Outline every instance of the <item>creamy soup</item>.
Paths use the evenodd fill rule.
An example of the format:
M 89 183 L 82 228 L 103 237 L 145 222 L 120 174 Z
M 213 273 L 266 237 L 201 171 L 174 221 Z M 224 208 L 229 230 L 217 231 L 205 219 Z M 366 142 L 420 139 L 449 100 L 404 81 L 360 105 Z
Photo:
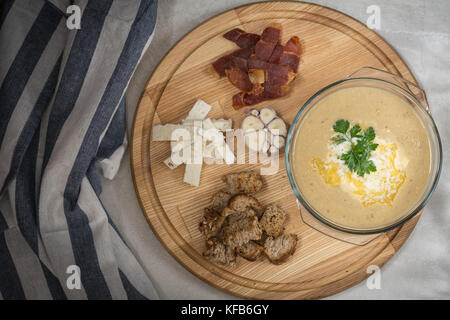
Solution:
M 298 128 L 293 147 L 293 174 L 305 201 L 325 218 L 336 224 L 352 228 L 374 228 L 393 222 L 408 211 L 417 201 L 422 194 L 427 183 L 430 172 L 430 147 L 425 128 L 413 109 L 401 98 L 385 90 L 368 87 L 343 88 L 324 98 L 310 110 Z M 359 123 L 362 132 L 372 126 L 376 135 L 373 143 L 379 144 L 368 159 L 376 166 L 376 171 L 360 175 L 350 170 L 342 159 L 342 155 L 351 150 L 352 140 L 337 144 L 332 138 L 336 136 L 333 126 L 339 118 L 350 122 L 350 128 Z

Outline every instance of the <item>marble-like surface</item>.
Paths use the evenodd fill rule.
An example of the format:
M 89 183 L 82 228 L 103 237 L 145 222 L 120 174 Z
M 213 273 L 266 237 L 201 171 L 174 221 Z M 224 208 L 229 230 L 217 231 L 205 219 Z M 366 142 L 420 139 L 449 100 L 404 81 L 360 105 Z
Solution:
M 368 5 L 378 5 L 381 10 L 381 29 L 376 31 L 392 45 L 406 62 L 426 92 L 435 119 L 441 135 L 444 151 L 444 164 L 439 186 L 410 238 L 400 250 L 381 270 L 381 290 L 369 290 L 364 282 L 329 298 L 332 299 L 435 299 L 439 298 L 450 299 L 450 178 L 448 153 L 450 148 L 450 47 L 450 1 L 404 0 L 400 1 L 382 0 L 355 0 L 339 1 L 323 0 L 313 2 L 339 10 L 365 23 L 370 15 L 366 13 Z M 231 299 L 236 298 L 203 282 L 182 267 L 163 247 L 148 226 L 137 201 L 131 176 L 129 150 L 125 154 L 120 171 L 113 181 L 105 180 L 102 198 L 114 221 L 153 281 L 162 298 L 167 299 Z M 239 0 L 159 0 L 157 31 L 155 37 L 131 81 L 127 96 L 128 134 L 130 133 L 133 115 L 141 93 L 149 76 L 159 61 L 171 47 L 187 32 L 205 20 L 226 10 L 253 1 Z

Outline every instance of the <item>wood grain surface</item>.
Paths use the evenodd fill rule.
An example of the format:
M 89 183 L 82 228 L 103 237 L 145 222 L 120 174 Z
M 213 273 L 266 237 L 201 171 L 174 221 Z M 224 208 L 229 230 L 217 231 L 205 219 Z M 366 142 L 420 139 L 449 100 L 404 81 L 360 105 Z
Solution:
M 288 262 L 279 266 L 270 264 L 267 260 L 255 262 L 239 259 L 237 268 L 225 267 L 211 263 L 202 257 L 205 246 L 204 239 L 198 230 L 203 208 L 207 206 L 213 193 L 224 186 L 221 177 L 226 173 L 258 168 L 258 165 L 243 164 L 225 165 L 204 165 L 200 185 L 196 188 L 183 183 L 184 165 L 170 171 L 162 162 L 170 153 L 169 142 L 151 142 L 151 127 L 160 123 L 177 123 L 185 117 L 196 100 L 200 98 L 213 106 L 208 118 L 232 118 L 236 128 L 243 117 L 242 111 L 234 111 L 231 105 L 231 97 L 237 90 L 225 79 L 216 79 L 207 71 L 211 61 L 237 48 L 234 44 L 222 38 L 222 34 L 231 29 L 238 27 L 250 32 L 260 33 L 271 22 L 281 22 L 283 43 L 293 35 L 299 36 L 304 49 L 298 75 L 288 96 L 259 104 L 257 108 L 272 105 L 287 123 L 291 123 L 302 104 L 317 91 L 326 85 L 345 77 L 362 66 L 371 66 L 397 74 L 415 83 L 413 75 L 399 56 L 381 37 L 361 23 L 337 11 L 317 5 L 297 2 L 268 2 L 239 7 L 221 14 L 205 22 L 190 32 L 171 49 L 152 74 L 141 97 L 135 116 L 131 148 L 131 166 L 138 199 L 149 224 L 167 250 L 185 267 L 201 279 L 216 287 L 238 296 L 255 299 L 310 299 L 326 297 L 354 285 L 367 277 L 367 267 L 374 264 L 380 266 L 387 262 L 401 246 L 414 228 L 419 216 L 409 221 L 403 226 L 386 233 L 365 245 L 360 246 L 337 240 L 312 229 L 302 221 L 285 171 L 283 155 L 278 174 L 265 177 L 266 186 L 257 196 L 263 204 L 276 202 L 290 214 L 286 232 L 296 233 L 300 240 L 295 253 Z

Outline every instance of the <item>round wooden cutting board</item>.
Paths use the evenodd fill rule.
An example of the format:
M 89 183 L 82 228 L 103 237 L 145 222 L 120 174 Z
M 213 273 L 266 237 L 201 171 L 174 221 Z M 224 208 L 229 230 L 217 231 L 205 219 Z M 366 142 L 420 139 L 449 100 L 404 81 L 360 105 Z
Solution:
M 371 265 L 381 266 L 390 259 L 406 240 L 417 222 L 418 216 L 396 229 L 386 233 L 363 246 L 353 245 L 322 234 L 302 222 L 285 171 L 283 154 L 278 174 L 265 177 L 266 187 L 256 196 L 263 204 L 278 203 L 290 214 L 286 232 L 297 234 L 300 240 L 295 253 L 287 262 L 279 266 L 271 264 L 266 260 L 251 263 L 238 257 L 238 265 L 234 268 L 213 264 L 202 257 L 206 242 L 198 230 L 198 225 L 213 193 L 225 186 L 220 178 L 227 173 L 259 168 L 258 165 L 241 164 L 227 165 L 204 165 L 199 188 L 183 183 L 184 165 L 170 171 L 162 162 L 170 155 L 169 142 L 151 142 L 151 129 L 154 124 L 178 123 L 183 119 L 199 97 L 214 107 L 207 116 L 213 118 L 231 118 L 235 127 L 239 125 L 243 115 L 242 110 L 234 111 L 231 105 L 231 97 L 238 91 L 225 79 L 215 79 L 208 71 L 208 66 L 217 58 L 237 48 L 234 44 L 221 36 L 235 27 L 259 34 L 271 22 L 281 23 L 282 43 L 294 35 L 299 36 L 304 49 L 298 75 L 288 96 L 260 104 L 255 107 L 273 106 L 287 123 L 291 123 L 302 104 L 317 91 L 326 85 L 341 79 L 363 66 L 371 66 L 397 74 L 415 83 L 414 77 L 399 56 L 381 37 L 353 18 L 334 10 L 317 5 L 295 2 L 268 2 L 244 6 L 223 13 L 205 22 L 189 33 L 175 45 L 160 63 L 148 81 L 136 112 L 132 134 L 131 163 L 136 191 L 143 211 L 154 232 L 170 253 L 184 266 L 198 277 L 216 287 L 238 296 L 256 299 L 309 299 L 329 296 L 356 284 L 368 276 L 367 267 Z

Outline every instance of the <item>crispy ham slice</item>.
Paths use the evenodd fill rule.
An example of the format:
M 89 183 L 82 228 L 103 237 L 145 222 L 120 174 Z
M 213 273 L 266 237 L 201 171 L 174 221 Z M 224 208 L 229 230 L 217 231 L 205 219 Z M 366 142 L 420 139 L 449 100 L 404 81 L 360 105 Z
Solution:
M 284 47 L 284 51 L 292 53 L 298 56 L 300 56 L 302 53 L 302 47 L 298 37 L 296 36 L 292 36 L 285 45 Z
M 239 68 L 234 66 L 229 67 L 231 68 L 225 70 L 226 76 L 227 74 L 228 79 L 234 86 L 242 91 L 246 92 L 250 92 L 253 88 L 253 84 L 250 80 L 248 73 L 245 72 Z
M 287 85 L 275 85 L 267 82 L 263 84 L 264 88 L 264 97 L 266 100 L 278 98 L 283 96 L 287 94 L 289 90 L 289 86 Z
M 267 99 L 264 94 L 264 93 L 257 94 L 241 92 L 233 96 L 232 100 L 233 106 L 236 110 L 242 107 L 256 104 L 264 101 Z
M 271 56 L 270 57 L 268 61 L 268 62 L 277 64 L 280 62 L 280 58 L 283 53 L 284 49 L 283 45 L 277 44 L 274 49 Z
M 279 64 L 284 65 L 290 67 L 291 70 L 296 73 L 298 69 L 298 67 L 300 60 L 300 56 L 302 52 L 302 47 L 298 37 L 297 36 L 293 36 L 288 41 L 283 48 L 283 51 L 278 60 Z
M 237 28 L 235 28 L 228 32 L 223 35 L 224 38 L 233 42 L 236 42 L 239 38 L 241 36 L 245 34 L 246 33 L 244 30 Z
M 255 55 L 260 59 L 264 61 L 268 61 L 272 55 L 273 52 L 279 41 L 280 37 L 280 24 L 272 24 L 265 28 L 259 41 L 255 44 Z
M 249 77 L 251 82 L 254 84 L 258 83 L 261 84 L 265 82 L 265 74 L 264 70 L 260 69 L 249 69 L 248 72 Z
M 244 58 L 240 57 L 233 57 L 231 61 L 231 66 L 232 66 L 236 67 L 245 72 L 248 72 L 248 60 Z
M 278 86 L 285 85 L 291 82 L 295 75 L 290 69 L 289 67 L 275 64 L 270 64 L 269 68 L 265 70 L 265 75 L 266 83 L 270 83 L 271 85 Z
M 218 59 L 212 64 L 214 73 L 220 77 L 226 76 L 231 83 L 242 92 L 232 96 L 232 104 L 235 109 L 256 104 L 266 100 L 274 99 L 284 96 L 289 92 L 290 84 L 296 76 L 302 52 L 302 47 L 298 37 L 294 36 L 289 39 L 285 45 L 280 44 L 280 24 L 271 24 L 262 32 L 261 36 L 246 32 L 242 29 L 236 28 L 224 34 L 223 37 L 237 44 L 241 49 L 238 50 Z
M 264 70 L 268 69 L 269 65 L 269 63 L 260 59 L 254 55 L 252 55 L 248 60 L 247 64 L 249 69 L 259 69 Z
M 248 73 L 250 80 L 253 84 L 253 88 L 251 93 L 254 94 L 258 95 L 262 93 L 263 93 L 264 89 L 263 85 L 265 81 L 265 74 L 264 70 L 258 69 L 249 69 Z
M 256 34 L 250 33 L 248 33 L 238 28 L 237 28 L 228 32 L 223 35 L 224 38 L 231 41 L 235 43 L 241 48 L 253 48 L 259 40 L 260 40 L 261 36 Z
M 214 73 L 220 77 L 222 77 L 226 76 L 225 71 L 227 69 L 234 65 L 236 66 L 240 64 L 242 65 L 241 59 L 242 59 L 246 61 L 250 57 L 251 51 L 251 50 L 247 48 L 243 48 L 235 51 L 229 54 L 218 59 L 214 62 L 212 64 L 213 69 Z M 239 62 L 236 61 L 239 60 Z
M 283 53 L 280 58 L 280 65 L 287 66 L 289 67 L 291 71 L 296 73 L 297 72 L 300 60 L 300 57 L 293 54 L 287 53 Z

